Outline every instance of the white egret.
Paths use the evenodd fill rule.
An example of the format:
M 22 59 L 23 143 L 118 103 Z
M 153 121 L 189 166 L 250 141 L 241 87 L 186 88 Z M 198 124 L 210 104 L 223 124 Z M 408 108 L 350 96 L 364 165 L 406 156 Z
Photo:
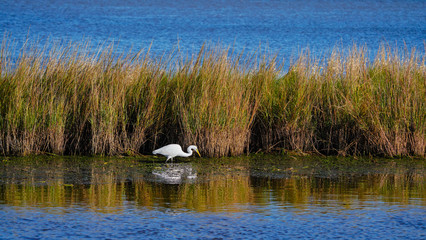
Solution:
M 200 157 L 202 157 L 201 156 L 196 145 L 190 145 L 187 149 L 188 153 L 185 153 L 182 149 L 182 147 L 178 144 L 170 144 L 160 148 L 153 151 L 153 154 L 159 154 L 163 155 L 167 157 L 166 162 L 170 159 L 172 159 L 175 157 L 188 157 L 192 155 L 194 150 L 197 152 Z

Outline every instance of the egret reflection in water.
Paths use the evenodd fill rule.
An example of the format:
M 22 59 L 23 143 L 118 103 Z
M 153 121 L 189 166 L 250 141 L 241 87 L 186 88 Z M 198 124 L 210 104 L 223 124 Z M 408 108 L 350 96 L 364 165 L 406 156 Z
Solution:
M 190 163 L 175 163 L 171 164 L 167 164 L 161 167 L 158 167 L 152 171 L 152 173 L 155 177 L 155 178 L 160 180 L 162 182 L 170 184 L 179 184 L 185 181 L 191 180 L 197 178 L 197 173 L 196 171 Z

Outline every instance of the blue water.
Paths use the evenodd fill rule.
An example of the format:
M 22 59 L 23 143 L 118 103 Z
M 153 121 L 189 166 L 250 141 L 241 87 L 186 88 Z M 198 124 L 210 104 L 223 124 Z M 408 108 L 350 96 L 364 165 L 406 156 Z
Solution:
M 35 159 L 0 158 L 0 239 L 381 239 L 426 239 L 426 182 L 424 178 L 424 160 L 412 161 L 407 159 L 400 162 L 381 159 L 370 161 L 335 159 L 308 159 L 274 156 L 258 156 L 260 157 L 221 160 L 213 159 L 187 160 L 166 165 L 163 159 L 156 161 L 145 157 L 118 159 L 109 158 L 41 157 Z
M 348 209 L 343 206 L 333 208 L 334 202 L 327 206 L 309 205 L 305 211 L 297 211 L 291 207 L 268 205 L 263 209 L 257 206 L 242 206 L 246 210 L 236 213 L 198 213 L 189 211 L 183 212 L 176 212 L 159 209 L 146 209 L 136 207 L 130 203 L 118 213 L 111 214 L 94 212 L 84 207 L 69 209 L 6 208 L 0 206 L 1 227 L 0 238 L 5 239 L 87 239 L 91 238 L 98 239 L 425 239 L 426 235 L 425 224 L 426 219 L 424 207 L 416 206 L 407 209 L 403 206 L 386 205 L 381 202 L 367 202 L 355 209 Z
M 188 0 L 166 1 L 138 1 L 104 0 L 84 1 L 65 0 L 5 1 L 1 0 L 0 5 L 0 32 L 5 32 L 18 41 L 22 41 L 27 37 L 45 39 L 66 39 L 76 41 L 89 38 L 95 46 L 102 42 L 116 40 L 120 42 L 117 50 L 122 51 L 126 49 L 147 49 L 152 42 L 152 51 L 158 53 L 171 50 L 179 42 L 180 49 L 190 52 L 197 51 L 204 42 L 219 43 L 232 46 L 238 51 L 254 51 L 260 46 L 268 46 L 270 51 L 288 57 L 307 47 L 316 55 L 328 52 L 336 45 L 346 48 L 355 43 L 367 46 L 373 55 L 383 41 L 393 45 L 415 47 L 423 52 L 426 35 L 426 0 L 362 0 L 358 1 L 346 0 L 300 0 L 278 1 L 198 1 Z

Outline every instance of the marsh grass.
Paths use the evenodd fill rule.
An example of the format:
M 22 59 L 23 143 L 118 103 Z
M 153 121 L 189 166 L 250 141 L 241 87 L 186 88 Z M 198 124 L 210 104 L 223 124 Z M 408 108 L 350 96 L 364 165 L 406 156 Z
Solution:
M 248 54 L 220 46 L 203 46 L 196 55 L 184 55 L 178 51 L 168 55 L 152 57 L 149 50 L 116 54 L 114 44 L 100 46 L 95 52 L 89 42 L 73 43 L 48 42 L 42 49 L 37 42 L 27 42 L 20 46 L 19 57 L 13 58 L 17 45 L 5 35 L 0 51 L 0 152 L 4 155 L 24 155 L 40 153 L 114 155 L 145 153 L 162 144 L 177 142 L 182 145 L 197 144 L 205 156 L 239 155 L 250 151 L 282 149 L 338 155 L 376 155 L 389 156 L 412 155 L 426 156 L 426 80 L 425 53 L 414 50 L 403 51 L 383 45 L 372 62 L 366 48 L 354 45 L 350 50 L 337 49 L 324 59 L 314 59 L 307 50 L 291 61 L 288 68 L 284 69 L 273 55 L 265 51 Z
M 317 87 L 316 76 L 316 65 L 312 65 L 312 61 L 309 58 L 309 52 L 305 52 L 294 62 L 290 64 L 290 67 L 285 75 L 283 75 L 276 71 L 269 71 L 264 76 L 265 86 L 261 94 L 261 102 L 256 121 L 257 135 L 252 141 L 259 143 L 261 148 L 268 150 L 275 148 L 283 148 L 292 150 L 307 151 L 313 150 L 313 132 L 314 128 L 312 120 L 315 100 Z
M 219 47 L 211 48 L 203 47 L 198 55 L 184 62 L 182 67 L 175 74 L 172 80 L 176 82 L 176 97 L 175 102 L 182 133 L 181 141 L 188 144 L 196 142 L 206 155 L 213 156 L 239 155 L 248 149 L 252 123 L 257 109 L 259 105 L 262 86 L 264 84 L 263 73 L 273 66 L 266 66 L 264 61 L 257 62 L 251 57 L 244 58 L 240 55 L 236 57 L 229 53 L 229 49 L 224 49 Z M 256 69 L 249 69 L 251 65 Z

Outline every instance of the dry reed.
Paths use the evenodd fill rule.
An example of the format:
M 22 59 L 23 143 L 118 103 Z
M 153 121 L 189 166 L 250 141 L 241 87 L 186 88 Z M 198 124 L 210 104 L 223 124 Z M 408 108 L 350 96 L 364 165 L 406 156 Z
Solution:
M 308 52 L 300 54 L 286 70 L 280 67 L 275 58 L 266 53 L 245 54 L 232 52 L 229 48 L 204 46 L 195 55 L 183 56 L 178 52 L 173 55 L 151 58 L 149 51 L 131 52 L 120 54 L 115 53 L 113 44 L 99 48 L 94 53 L 90 43 L 48 43 L 40 49 L 38 43 L 26 42 L 20 49 L 19 57 L 14 58 L 17 46 L 5 35 L 0 51 L 0 152 L 4 155 L 21 155 L 45 153 L 64 154 L 96 154 L 106 155 L 133 154 L 149 152 L 156 146 L 167 143 L 178 142 L 183 145 L 197 144 L 205 156 L 239 155 L 250 151 L 282 149 L 344 155 L 379 155 L 390 156 L 413 155 L 426 156 L 426 80 L 425 53 L 414 50 L 399 52 L 397 48 L 383 46 L 371 62 L 366 48 L 355 46 L 347 52 L 338 49 L 321 61 L 313 59 Z

